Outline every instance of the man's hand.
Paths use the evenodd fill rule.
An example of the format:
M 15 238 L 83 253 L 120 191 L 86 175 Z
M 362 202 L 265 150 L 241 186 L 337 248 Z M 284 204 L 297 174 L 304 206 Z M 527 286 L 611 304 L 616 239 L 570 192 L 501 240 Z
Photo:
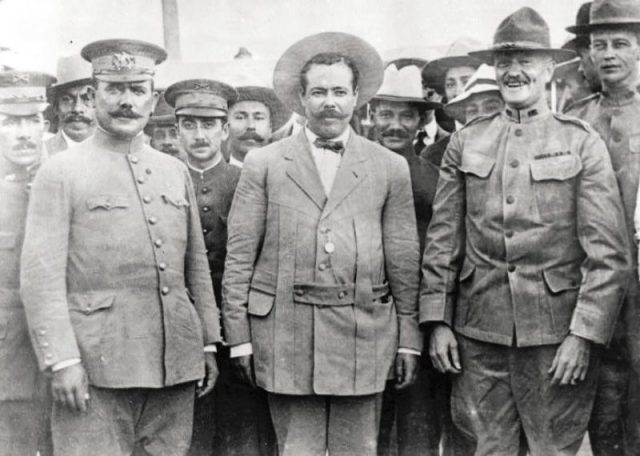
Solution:
M 52 372 L 51 388 L 54 401 L 71 409 L 76 411 L 83 412 L 87 411 L 87 403 L 89 399 L 88 386 L 88 378 L 86 372 L 81 363 L 79 363 L 64 368 L 58 371 Z
M 242 356 L 233 358 L 229 358 L 234 372 L 237 377 L 243 382 L 255 388 L 255 378 L 253 370 L 253 362 L 252 355 Z
M 202 397 L 210 393 L 213 389 L 219 374 L 219 372 L 214 352 L 205 352 L 205 377 L 198 382 L 197 393 L 197 397 Z
M 449 326 L 440 322 L 432 327 L 429 346 L 429 354 L 434 366 L 439 372 L 456 374 L 460 373 L 462 368 L 459 359 L 458 344 L 455 335 Z
M 590 342 L 587 340 L 575 335 L 568 335 L 557 349 L 556 354 L 548 373 L 553 376 L 551 383 L 563 385 L 575 385 L 578 381 L 583 381 L 586 377 L 589 365 L 590 351 Z
M 406 388 L 414 383 L 416 379 L 419 361 L 420 357 L 418 355 L 407 353 L 397 353 L 395 361 L 395 372 L 396 382 L 395 389 L 400 390 Z

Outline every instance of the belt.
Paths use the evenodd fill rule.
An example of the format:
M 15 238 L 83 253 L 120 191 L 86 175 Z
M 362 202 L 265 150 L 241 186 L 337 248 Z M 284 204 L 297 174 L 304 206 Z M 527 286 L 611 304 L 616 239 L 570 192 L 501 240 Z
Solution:
M 336 285 L 294 284 L 294 302 L 304 304 L 334 306 L 354 305 L 355 301 L 355 292 L 356 288 L 355 284 Z M 377 300 L 386 297 L 389 293 L 389 287 L 387 283 L 376 285 L 372 285 L 372 299 Z

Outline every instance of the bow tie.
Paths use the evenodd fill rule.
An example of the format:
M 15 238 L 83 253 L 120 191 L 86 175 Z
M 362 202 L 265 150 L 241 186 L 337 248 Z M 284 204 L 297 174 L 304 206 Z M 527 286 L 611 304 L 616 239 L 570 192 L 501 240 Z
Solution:
M 314 142 L 314 146 L 318 148 L 325 149 L 329 150 L 338 154 L 342 155 L 344 151 L 344 146 L 342 141 L 333 141 L 327 140 L 320 138 L 316 138 Z

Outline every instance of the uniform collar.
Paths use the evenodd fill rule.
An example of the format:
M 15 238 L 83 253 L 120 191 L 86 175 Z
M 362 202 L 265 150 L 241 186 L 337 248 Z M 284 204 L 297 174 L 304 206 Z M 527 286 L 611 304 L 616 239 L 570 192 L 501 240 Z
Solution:
M 94 133 L 94 141 L 100 146 L 111 151 L 117 152 L 125 154 L 130 153 L 137 152 L 143 149 L 144 145 L 144 136 L 142 131 L 132 138 L 123 138 L 117 137 L 106 131 L 99 126 Z
M 207 172 L 213 169 L 219 165 L 222 161 L 222 153 L 220 152 L 219 151 L 216 161 L 211 165 L 204 169 L 198 168 L 189 163 L 188 158 L 186 162 L 186 163 L 189 169 L 190 169 L 195 172 L 200 174 L 202 177 Z
M 550 111 L 544 98 L 543 98 L 534 105 L 524 109 L 518 109 L 508 106 L 506 106 L 503 112 L 503 116 L 512 122 L 519 123 L 528 123 L 535 122 L 546 116 Z
M 602 96 L 603 94 L 603 104 L 610 106 L 621 106 L 626 105 L 634 101 L 638 95 L 635 89 L 625 87 L 621 88 L 608 89 L 603 87 Z

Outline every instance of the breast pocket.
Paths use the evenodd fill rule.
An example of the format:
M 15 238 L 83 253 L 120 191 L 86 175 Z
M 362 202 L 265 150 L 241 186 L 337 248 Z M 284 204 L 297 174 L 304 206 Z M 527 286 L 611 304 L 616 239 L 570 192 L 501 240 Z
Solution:
M 563 157 L 537 160 L 532 161 L 530 166 L 537 208 L 541 220 L 545 222 L 552 222 L 563 216 L 567 216 L 575 212 L 575 186 L 576 178 L 582 169 L 582 163 L 579 157 L 575 155 L 568 155 Z
M 466 206 L 468 214 L 475 216 L 486 212 L 485 208 L 489 191 L 489 178 L 495 165 L 495 159 L 480 153 L 466 153 L 462 155 L 460 170 L 465 175 L 466 195 Z
M 130 208 L 129 196 L 122 194 L 102 194 L 91 197 L 86 200 L 86 204 L 89 211 L 109 211 Z

